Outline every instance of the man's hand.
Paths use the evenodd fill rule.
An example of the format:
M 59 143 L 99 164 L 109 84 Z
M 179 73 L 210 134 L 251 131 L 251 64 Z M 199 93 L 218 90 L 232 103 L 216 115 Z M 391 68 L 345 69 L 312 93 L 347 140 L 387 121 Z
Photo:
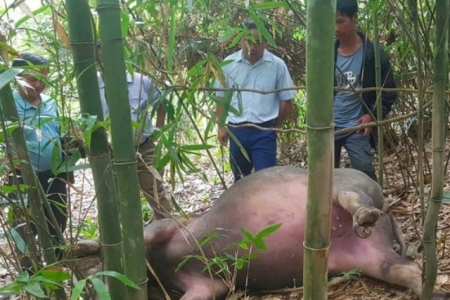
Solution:
M 219 127 L 218 132 L 218 139 L 221 145 L 226 146 L 227 144 L 228 138 L 228 134 L 225 128 L 226 127 Z
M 361 125 L 372 122 L 375 120 L 368 114 L 366 114 L 356 120 L 356 122 L 361 124 Z M 372 130 L 372 128 L 370 127 L 368 127 L 364 129 L 364 136 L 369 136 L 371 134 Z

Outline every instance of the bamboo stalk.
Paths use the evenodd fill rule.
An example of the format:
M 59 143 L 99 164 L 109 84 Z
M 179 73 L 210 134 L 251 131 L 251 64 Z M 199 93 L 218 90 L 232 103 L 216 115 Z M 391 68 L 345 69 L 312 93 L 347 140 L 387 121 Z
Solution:
M 104 270 L 115 271 L 123 274 L 122 253 L 122 242 L 119 215 L 118 199 L 114 177 L 111 165 L 111 158 L 106 133 L 103 126 L 99 126 L 92 133 L 89 139 L 88 152 L 90 164 L 92 169 L 97 198 L 100 238 L 102 249 L 102 262 Z M 96 70 L 95 55 L 96 48 L 93 31 L 91 10 L 87 1 L 71 0 L 66 0 L 67 15 L 69 26 L 69 31 L 74 63 L 81 113 L 97 116 L 97 122 L 103 121 L 103 116 Z M 119 300 L 127 298 L 125 286 L 119 281 L 110 278 L 107 282 L 111 298 Z
M 140 191 L 138 182 L 136 152 L 134 148 L 130 109 L 124 57 L 123 40 L 121 30 L 121 8 L 118 0 L 98 0 L 97 10 L 99 17 L 99 31 L 102 53 L 102 59 L 104 70 L 105 93 L 111 120 L 111 128 L 114 158 L 114 166 L 119 199 L 122 230 L 124 271 L 127 277 L 140 287 L 139 291 L 128 287 L 128 299 L 141 300 L 147 299 L 147 280 L 143 236 L 142 210 L 140 200 Z
M 14 142 L 24 182 L 29 187 L 27 191 L 31 210 L 38 226 L 36 226 L 38 237 L 44 251 L 44 257 L 47 264 L 51 265 L 57 262 L 53 243 L 49 231 L 44 211 L 45 208 L 49 211 L 48 215 L 51 216 L 52 212 L 50 208 L 43 205 L 46 200 L 45 194 L 37 178 L 37 176 L 32 166 L 26 142 L 23 128 L 23 124 L 20 124 L 11 134 Z M 20 122 L 19 116 L 17 110 L 10 86 L 8 84 L 0 90 L 0 113 L 4 119 L 14 122 Z M 57 299 L 65 299 L 65 294 L 64 289 L 60 288 L 54 292 Z M 56 224 L 55 229 L 59 229 L 59 227 L 54 220 L 53 215 L 53 224 Z M 62 237 L 60 229 L 58 234 Z
M 421 204 L 421 209 L 422 225 L 425 219 L 424 185 L 424 171 L 423 167 L 425 150 L 424 147 L 424 130 L 423 126 L 424 110 L 424 84 L 423 79 L 422 56 L 422 48 L 420 43 L 416 43 L 414 46 L 417 59 L 417 69 L 418 77 L 417 75 L 419 93 L 418 94 L 418 113 L 417 117 L 418 123 L 418 153 L 417 162 L 418 166 L 417 171 L 419 190 L 419 200 Z M 417 0 L 411 0 L 411 15 L 414 26 L 414 32 L 415 40 L 419 42 L 420 38 L 419 32 L 418 5 Z
M 308 13 L 307 40 L 307 50 L 306 54 L 307 62 L 306 72 L 307 76 L 307 105 L 306 113 L 308 141 L 308 174 L 307 209 L 304 249 L 303 279 L 305 300 L 316 300 L 327 299 L 328 259 L 330 241 L 332 196 L 333 184 L 332 176 L 333 172 L 334 138 L 333 111 L 334 54 L 334 25 L 336 5 L 336 0 L 323 1 L 319 0 L 309 0 L 307 8 Z
M 437 222 L 438 218 L 443 196 L 444 174 L 444 162 L 446 122 L 445 111 L 446 107 L 445 90 L 447 82 L 448 72 L 448 35 L 449 7 L 448 0 L 436 0 L 436 26 L 435 45 L 436 53 L 434 61 L 434 83 L 433 106 L 432 132 L 433 166 L 432 175 L 431 193 L 424 224 L 423 242 L 425 257 L 425 272 L 423 288 L 421 300 L 431 299 L 437 276 L 437 266 L 436 243 L 435 239 Z
M 377 115 L 376 120 L 383 120 L 382 107 L 382 94 L 379 88 L 381 87 L 381 75 L 380 54 L 379 37 L 378 20 L 379 14 L 376 13 L 379 4 L 378 0 L 373 0 L 375 9 L 372 10 L 373 14 L 374 26 L 374 36 L 375 70 L 375 78 L 377 91 L 376 92 L 376 103 Z M 378 145 L 377 149 L 378 151 L 378 162 L 379 160 L 378 169 L 378 182 L 382 188 L 383 184 L 384 166 L 383 162 L 384 150 L 383 131 L 380 126 L 377 131 Z

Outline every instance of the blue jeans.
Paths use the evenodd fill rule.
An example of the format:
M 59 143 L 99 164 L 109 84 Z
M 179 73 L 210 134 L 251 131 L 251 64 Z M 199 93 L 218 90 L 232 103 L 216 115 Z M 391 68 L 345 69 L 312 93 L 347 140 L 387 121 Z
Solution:
M 356 132 L 348 134 L 339 136 L 335 136 L 335 168 L 340 168 L 341 148 L 343 147 L 345 148 L 349 156 L 352 168 L 356 169 L 365 173 L 371 178 L 377 182 L 377 177 L 372 162 L 373 158 L 372 149 L 370 141 L 370 136 L 366 136 L 361 132 Z
M 230 162 L 233 174 L 236 181 L 250 174 L 253 168 L 257 171 L 276 165 L 276 152 L 277 148 L 276 135 L 275 131 L 265 131 L 250 127 L 243 127 L 237 128 L 229 127 L 231 132 L 239 142 L 242 148 L 235 142 L 231 136 L 229 137 L 230 143 Z M 274 121 L 257 124 L 262 127 L 269 128 L 274 127 Z

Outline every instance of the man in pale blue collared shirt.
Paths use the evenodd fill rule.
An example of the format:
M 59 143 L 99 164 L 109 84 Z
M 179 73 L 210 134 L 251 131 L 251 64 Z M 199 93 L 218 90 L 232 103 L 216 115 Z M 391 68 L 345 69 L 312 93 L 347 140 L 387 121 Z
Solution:
M 55 100 L 49 96 L 42 93 L 46 87 L 46 83 L 41 79 L 48 75 L 49 60 L 39 55 L 32 53 L 22 53 L 19 57 L 13 60 L 12 66 L 18 68 L 29 67 L 19 75 L 26 84 L 20 84 L 18 89 L 13 92 L 13 95 L 19 118 L 23 125 L 23 130 L 32 166 L 45 193 L 60 230 L 64 232 L 67 222 L 67 210 L 66 206 L 67 198 L 67 173 L 54 174 L 52 170 L 56 166 L 61 165 L 63 160 L 63 155 L 60 137 L 60 126 L 57 119 L 59 115 L 57 105 Z M 49 231 L 54 240 L 55 244 L 61 243 L 57 236 L 57 232 L 52 222 L 48 222 Z M 18 176 L 16 179 L 18 183 L 23 183 L 23 179 L 19 168 L 15 171 Z M 31 265 L 26 265 L 26 260 L 21 260 L 22 267 L 31 267 Z M 61 257 L 61 253 L 59 249 L 55 249 L 59 259 Z M 35 235 L 37 231 L 33 224 L 32 230 Z M 46 218 L 50 212 L 45 211 Z M 11 184 L 13 181 L 13 177 L 11 177 Z
M 242 177 L 250 174 L 253 168 L 257 171 L 276 165 L 276 131 L 261 130 L 254 127 L 234 127 L 240 125 L 253 124 L 265 128 L 280 127 L 286 117 L 292 101 L 296 94 L 294 89 L 266 94 L 247 91 L 237 91 L 231 92 L 217 91 L 216 95 L 219 99 L 217 107 L 217 117 L 220 122 L 224 110 L 224 106 L 229 104 L 233 109 L 229 111 L 227 117 L 228 129 L 238 142 L 230 137 L 230 161 L 233 173 L 236 181 Z M 227 57 L 224 61 L 232 61 L 223 67 L 223 72 L 225 76 L 225 83 L 216 78 L 215 88 L 225 88 L 248 89 L 263 91 L 271 91 L 294 87 L 293 83 L 286 65 L 283 60 L 266 50 L 267 43 L 259 33 L 256 25 L 252 21 L 248 21 L 244 23 L 250 34 L 244 36 L 240 42 L 241 50 Z M 218 138 L 222 145 L 227 145 L 228 133 L 225 127 L 219 125 Z
M 134 130 L 135 143 L 139 154 L 137 166 L 138 170 L 139 184 L 150 206 L 153 210 L 155 219 L 160 219 L 168 217 L 172 209 L 170 202 L 166 197 L 162 182 L 155 177 L 149 168 L 153 168 L 154 153 L 156 145 L 150 138 L 151 134 L 155 129 L 152 124 L 150 119 L 149 110 L 150 106 L 158 105 L 156 115 L 156 127 L 161 127 L 164 125 L 166 112 L 164 106 L 160 103 L 161 93 L 154 86 L 150 79 L 146 76 L 135 71 L 133 74 L 127 73 L 127 78 L 128 90 L 132 121 L 140 124 Z M 98 76 L 101 100 L 104 116 L 108 116 L 108 108 L 105 95 L 105 87 L 102 76 Z

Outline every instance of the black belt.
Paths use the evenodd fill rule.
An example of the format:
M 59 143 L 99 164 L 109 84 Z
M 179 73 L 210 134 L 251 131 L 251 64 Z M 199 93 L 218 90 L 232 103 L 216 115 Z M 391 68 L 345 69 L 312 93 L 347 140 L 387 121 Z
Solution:
M 262 123 L 244 122 L 236 123 L 228 122 L 228 124 L 236 126 L 249 124 L 254 125 L 261 127 L 274 127 L 275 123 L 275 120 L 270 120 Z

